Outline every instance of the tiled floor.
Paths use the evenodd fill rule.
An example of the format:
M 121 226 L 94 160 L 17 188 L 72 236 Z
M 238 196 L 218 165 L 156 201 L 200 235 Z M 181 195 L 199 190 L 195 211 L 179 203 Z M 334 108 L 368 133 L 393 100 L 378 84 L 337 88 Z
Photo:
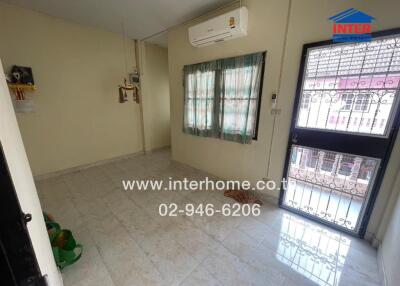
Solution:
M 178 178 L 200 179 L 206 175 L 196 170 L 170 161 L 168 150 L 125 160 L 38 182 L 38 189 L 43 208 L 55 216 L 62 226 L 72 230 L 77 240 L 84 244 L 84 255 L 78 263 L 64 270 L 63 277 L 66 286 L 202 285 L 364 285 L 379 285 L 376 257 L 376 251 L 364 242 L 336 232 L 268 204 L 264 204 L 259 217 L 225 217 L 218 215 L 211 217 L 161 217 L 158 213 L 158 204 L 174 202 L 181 206 L 187 203 L 211 203 L 217 206 L 233 202 L 220 192 L 202 191 L 191 192 L 141 191 L 122 191 L 121 179 L 135 179 Z

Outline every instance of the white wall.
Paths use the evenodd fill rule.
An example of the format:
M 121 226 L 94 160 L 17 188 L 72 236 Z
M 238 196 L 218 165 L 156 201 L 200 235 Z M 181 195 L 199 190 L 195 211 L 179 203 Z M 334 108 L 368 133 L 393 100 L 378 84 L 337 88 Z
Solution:
M 62 285 L 61 275 L 59 273 L 55 264 L 47 232 L 43 218 L 42 211 L 31 172 L 13 108 L 5 78 L 1 61 L 0 63 L 0 140 L 5 156 L 16 192 L 23 212 L 32 214 L 32 221 L 27 224 L 28 230 L 39 265 L 42 275 L 48 275 L 48 281 L 50 286 L 55 286 Z
M 125 54 L 128 60 L 128 72 L 132 72 L 135 65 L 133 41 L 128 41 L 125 53 L 122 36 L 92 28 L 79 25 L 31 11 L 2 3 L 0 3 L 0 56 L 7 71 L 14 64 L 32 67 L 35 81 L 38 89 L 33 95 L 37 109 L 35 113 L 17 115 L 18 121 L 34 175 L 40 175 L 124 155 L 142 151 L 141 123 L 139 106 L 133 102 L 130 96 L 130 102 L 123 104 L 118 103 L 118 86 L 125 76 Z
M 141 71 L 142 75 L 141 80 L 142 93 L 144 117 L 145 135 L 145 149 L 148 151 L 165 147 L 170 146 L 170 106 L 169 85 L 168 62 L 168 51 L 167 49 L 151 43 L 142 43 L 141 48 L 142 64 Z
M 285 29 L 290 0 L 244 0 L 242 4 L 249 8 L 249 31 L 246 37 L 202 48 L 193 48 L 188 41 L 187 30 L 194 22 L 176 27 L 169 32 L 168 39 L 171 105 L 171 135 L 173 159 L 190 165 L 226 179 L 247 179 L 253 181 L 266 177 L 278 182 L 282 177 L 287 144 L 302 48 L 303 44 L 332 38 L 331 25 L 328 18 L 346 9 L 354 7 L 374 16 L 377 20 L 372 24 L 373 30 L 381 30 L 400 26 L 400 19 L 397 14 L 400 9 L 400 2 L 395 0 L 346 1 L 342 0 L 313 0 L 291 1 L 292 5 L 290 12 L 286 51 L 283 55 Z M 182 70 L 184 65 L 215 59 L 245 54 L 267 49 L 267 56 L 258 139 L 250 145 L 243 145 L 211 138 L 197 137 L 182 133 L 183 103 Z M 400 141 L 398 140 L 395 146 L 368 230 L 369 238 L 377 234 L 395 175 L 392 170 L 397 164 L 400 153 Z M 274 136 L 271 141 L 273 122 L 270 105 L 271 92 L 279 90 L 278 106 L 282 111 L 277 117 Z M 219 11 L 197 21 L 201 21 L 220 13 Z M 270 159 L 271 169 L 267 175 L 267 163 Z M 283 69 L 279 69 L 282 56 L 284 56 Z M 278 192 L 270 192 L 270 196 L 278 197 Z M 281 85 L 278 84 L 281 71 L 282 75 Z M 271 158 L 267 158 L 271 147 Z

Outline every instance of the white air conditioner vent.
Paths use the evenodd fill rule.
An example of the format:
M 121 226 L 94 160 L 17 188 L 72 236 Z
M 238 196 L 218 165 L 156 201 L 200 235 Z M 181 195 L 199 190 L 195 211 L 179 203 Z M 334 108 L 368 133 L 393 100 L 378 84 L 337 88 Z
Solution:
M 209 45 L 214 43 L 242 37 L 247 35 L 248 11 L 246 7 L 242 7 L 237 9 L 209 20 L 196 25 L 189 28 L 189 40 L 192 45 L 196 47 L 201 47 Z

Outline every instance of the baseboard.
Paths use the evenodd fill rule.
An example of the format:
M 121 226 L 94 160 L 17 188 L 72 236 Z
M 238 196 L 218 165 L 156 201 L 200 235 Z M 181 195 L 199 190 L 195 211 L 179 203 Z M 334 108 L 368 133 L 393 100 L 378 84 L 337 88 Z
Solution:
M 279 202 L 279 198 L 276 197 L 266 193 L 257 192 L 257 194 L 260 198 L 263 202 L 263 200 L 271 204 L 278 206 Z
M 91 163 L 81 165 L 65 169 L 59 171 L 51 172 L 45 174 L 39 175 L 34 176 L 35 181 L 39 181 L 64 175 L 67 174 L 81 171 L 86 169 L 111 163 L 136 157 L 144 154 L 143 150 L 138 152 L 129 154 L 98 161 Z
M 369 242 L 371 246 L 375 248 L 375 249 L 379 249 L 378 248 L 381 242 L 376 236 L 374 233 L 370 232 L 367 231 L 364 236 L 364 240 Z
M 262 201 L 278 206 L 279 202 L 279 198 L 267 193 L 259 191 L 249 191 L 255 195 Z M 206 176 L 213 179 L 218 180 L 226 181 L 229 179 L 225 179 L 217 176 L 201 169 L 191 166 L 188 164 L 172 159 L 171 158 L 171 162 L 173 162 L 187 167 L 202 173 Z M 236 179 L 232 179 L 230 180 L 234 180 Z
M 388 286 L 388 282 L 387 281 L 385 269 L 383 256 L 382 254 L 382 250 L 381 243 L 378 248 L 377 255 L 377 259 L 379 275 L 383 286 Z
M 171 146 L 169 145 L 167 146 L 157 147 L 150 150 L 145 151 L 145 153 L 152 153 L 160 151 L 162 151 L 166 150 L 171 149 Z

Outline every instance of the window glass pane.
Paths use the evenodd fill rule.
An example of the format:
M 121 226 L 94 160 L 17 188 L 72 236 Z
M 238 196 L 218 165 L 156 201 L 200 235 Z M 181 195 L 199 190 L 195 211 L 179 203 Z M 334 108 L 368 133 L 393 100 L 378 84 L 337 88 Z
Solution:
M 231 68 L 224 69 L 222 76 L 223 87 L 224 91 L 223 96 L 223 104 L 221 105 L 220 120 L 222 128 L 222 132 L 226 134 L 236 134 L 248 136 L 253 136 L 255 132 L 258 108 L 258 99 L 260 91 L 260 76 L 262 64 L 256 63 L 253 65 L 249 65 L 241 67 Z
M 214 92 L 215 71 L 204 71 L 206 72 L 197 71 L 188 75 L 186 81 L 186 85 L 185 120 L 185 127 L 195 128 L 199 130 L 207 130 L 212 128 L 213 120 Z
M 223 117 L 221 113 L 221 118 L 223 121 L 223 132 L 230 134 L 242 134 L 249 135 L 253 135 L 256 119 L 257 104 L 257 100 L 232 100 L 226 99 L 224 105 Z
M 190 65 L 184 67 L 185 95 L 184 132 L 201 136 L 210 136 L 217 137 L 242 143 L 249 143 L 255 134 L 257 116 L 264 59 L 264 53 L 254 54 Z
M 365 207 L 368 200 L 370 190 L 374 181 L 374 176 L 379 166 L 379 160 L 365 157 L 321 150 L 308 147 L 293 145 L 291 152 L 291 159 L 289 164 L 288 179 L 288 184 L 284 194 L 283 204 L 290 207 L 331 223 L 338 225 L 350 230 L 357 230 Z
M 224 90 L 224 94 L 225 98 L 234 99 L 244 99 L 248 98 L 252 96 L 251 91 L 252 85 L 254 84 L 253 79 L 254 75 L 253 72 L 255 67 L 246 67 L 242 68 L 230 69 L 224 71 L 223 77 L 224 87 L 223 85 Z M 257 96 L 257 94 L 253 94 L 253 96 Z
M 254 135 L 257 121 L 258 103 L 259 105 L 258 99 L 254 99 L 249 101 L 249 110 L 247 124 L 247 135 Z
M 382 135 L 386 134 L 395 102 L 400 80 L 400 36 L 390 38 L 376 39 L 368 43 L 357 43 L 332 45 L 313 48 L 309 50 L 307 57 L 304 76 L 302 84 L 302 91 L 297 121 L 297 127 L 356 133 Z
M 197 126 L 201 130 L 211 129 L 212 125 L 212 118 L 213 102 L 212 100 L 202 99 L 198 100 L 188 99 L 186 104 L 188 104 L 186 108 L 187 112 L 186 118 L 188 126 Z

